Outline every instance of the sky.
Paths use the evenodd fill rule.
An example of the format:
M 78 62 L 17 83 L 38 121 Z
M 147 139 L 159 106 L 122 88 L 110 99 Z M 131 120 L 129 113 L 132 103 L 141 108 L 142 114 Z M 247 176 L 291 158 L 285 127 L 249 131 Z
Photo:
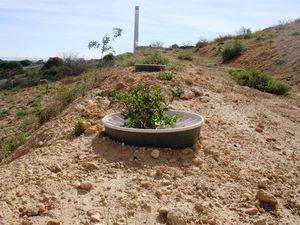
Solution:
M 90 40 L 100 40 L 105 33 L 109 32 L 115 27 L 123 28 L 123 35 L 113 43 L 115 49 L 117 53 L 132 51 L 133 41 L 134 5 L 140 5 L 140 32 L 139 45 L 147 45 L 156 40 L 162 41 L 166 47 L 172 44 L 196 43 L 201 38 L 212 39 L 221 34 L 234 34 L 243 26 L 256 30 L 275 25 L 281 20 L 295 19 L 300 17 L 300 0 L 252 0 L 248 1 L 226 0 L 159 0 L 51 0 L 0 0 L 0 57 L 23 57 L 46 58 L 69 52 L 77 53 L 79 57 L 92 58 L 99 58 L 100 53 L 96 50 L 89 50 L 87 46 Z

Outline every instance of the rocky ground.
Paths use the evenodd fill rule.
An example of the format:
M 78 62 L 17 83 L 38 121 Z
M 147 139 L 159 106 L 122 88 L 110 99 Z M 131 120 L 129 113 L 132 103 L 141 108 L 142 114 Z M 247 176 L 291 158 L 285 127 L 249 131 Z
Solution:
M 185 71 L 177 74 L 173 81 L 162 81 L 157 73 L 133 73 L 131 69 L 119 69 L 104 81 L 102 85 L 83 98 L 78 99 L 72 104 L 57 118 L 52 120 L 41 127 L 26 144 L 19 148 L 11 158 L 11 162 L 0 165 L 0 224 L 11 225 L 17 224 L 28 225 L 54 225 L 81 224 L 85 225 L 158 224 L 181 225 L 190 224 L 299 224 L 300 212 L 299 151 L 300 147 L 299 130 L 299 100 L 294 94 L 290 97 L 280 97 L 237 85 L 229 78 L 226 67 L 191 65 Z M 117 89 L 129 89 L 135 84 L 163 85 L 168 96 L 172 82 L 176 82 L 185 88 L 185 95 L 171 103 L 171 108 L 195 111 L 204 116 L 205 120 L 199 141 L 191 148 L 176 150 L 133 147 L 112 141 L 103 135 L 100 120 L 106 114 L 117 110 L 103 94 L 106 90 Z M 72 137 L 74 122 L 80 116 L 84 116 L 88 122 L 85 134 L 77 138 Z

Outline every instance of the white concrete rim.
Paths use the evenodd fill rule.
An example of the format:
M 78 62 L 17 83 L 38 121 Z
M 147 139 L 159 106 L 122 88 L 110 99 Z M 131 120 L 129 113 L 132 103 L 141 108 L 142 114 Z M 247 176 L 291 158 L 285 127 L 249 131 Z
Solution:
M 198 114 L 196 113 L 185 111 L 175 110 L 171 110 L 167 112 L 169 112 L 181 114 L 186 114 L 198 119 L 199 121 L 195 123 L 192 125 L 181 127 L 170 128 L 156 129 L 147 129 L 135 128 L 131 128 L 123 127 L 115 125 L 110 122 L 109 121 L 110 118 L 118 114 L 122 114 L 120 112 L 114 113 L 112 113 L 103 117 L 102 122 L 104 126 L 105 127 L 116 130 L 129 132 L 140 133 L 168 133 L 185 131 L 190 130 L 197 128 L 200 128 L 204 122 L 204 118 Z

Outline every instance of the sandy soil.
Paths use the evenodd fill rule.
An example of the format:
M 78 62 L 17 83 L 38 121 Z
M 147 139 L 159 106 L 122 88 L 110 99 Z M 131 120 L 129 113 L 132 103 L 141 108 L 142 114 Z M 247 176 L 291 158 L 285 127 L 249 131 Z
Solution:
M 299 151 L 300 147 L 299 128 L 300 116 L 296 96 L 280 97 L 237 85 L 229 78 L 226 67 L 211 67 L 190 65 L 187 70 L 176 75 L 173 82 L 179 82 L 190 95 L 187 100 L 179 99 L 172 102 L 171 108 L 195 111 L 204 116 L 205 121 L 199 141 L 193 148 L 179 150 L 159 149 L 160 155 L 158 159 L 151 158 L 152 148 L 140 148 L 117 143 L 109 139 L 99 132 L 74 138 L 71 135 L 75 119 L 82 115 L 91 123 L 94 131 L 101 130 L 100 120 L 104 115 L 117 109 L 110 105 L 106 97 L 101 96 L 102 90 L 119 89 L 128 89 L 137 83 L 164 84 L 167 92 L 172 82 L 162 81 L 157 73 L 134 73 L 129 69 L 120 70 L 103 82 L 102 86 L 94 90 L 87 97 L 78 99 L 57 118 L 42 126 L 25 145 L 18 149 L 11 159 L 22 156 L 9 163 L 0 165 L 0 224 L 10 225 L 19 224 L 49 225 L 58 224 L 99 224 L 167 224 L 172 225 L 195 224 L 299 224 L 300 213 Z M 192 86 L 201 87 L 209 102 L 203 101 L 203 96 L 197 96 L 190 92 Z

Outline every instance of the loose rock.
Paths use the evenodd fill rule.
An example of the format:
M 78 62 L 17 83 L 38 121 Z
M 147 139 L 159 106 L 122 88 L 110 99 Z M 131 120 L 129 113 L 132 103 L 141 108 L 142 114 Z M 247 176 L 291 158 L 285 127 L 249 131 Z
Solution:
M 51 220 L 47 222 L 47 225 L 60 225 L 60 221 L 56 220 Z
M 200 100 L 202 103 L 206 103 L 210 101 L 210 98 L 207 96 L 202 96 L 201 98 L 200 96 Z
M 98 165 L 94 164 L 96 163 L 90 162 L 85 162 L 81 165 L 86 169 L 91 170 L 95 170 L 99 169 Z
M 77 188 L 82 190 L 89 191 L 91 190 L 93 186 L 91 182 L 85 181 L 87 182 L 83 182 L 78 185 Z
M 184 215 L 181 211 L 177 210 L 171 210 L 173 211 L 169 211 L 167 217 L 167 224 L 170 225 L 185 225 L 187 224 L 186 219 Z
M 151 154 L 152 158 L 157 159 L 159 158 L 160 152 L 160 151 L 156 149 L 152 151 Z
M 263 190 L 259 190 L 256 195 L 256 197 L 260 202 L 261 203 L 265 203 L 270 204 L 270 205 L 275 207 L 276 205 L 277 207 L 278 202 L 276 198 L 271 194 Z

